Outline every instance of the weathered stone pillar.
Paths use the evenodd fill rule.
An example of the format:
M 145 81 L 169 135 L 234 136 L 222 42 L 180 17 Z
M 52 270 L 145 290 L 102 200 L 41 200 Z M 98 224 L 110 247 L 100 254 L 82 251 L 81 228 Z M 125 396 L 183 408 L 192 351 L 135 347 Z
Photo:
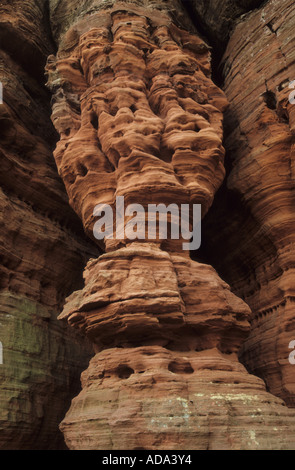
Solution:
M 295 444 L 289 434 L 295 419 L 280 400 L 267 393 L 261 380 L 248 374 L 237 358 L 237 351 L 249 332 L 249 307 L 235 296 L 211 267 L 192 261 L 179 240 L 130 240 L 127 236 L 104 241 L 105 254 L 88 264 L 85 271 L 85 288 L 70 297 L 60 317 L 83 331 L 94 344 L 96 354 L 82 377 L 82 391 L 75 399 L 61 426 L 68 447 L 72 449 L 245 449 L 286 447 Z M 85 9 L 74 9 L 72 4 L 53 2 L 52 19 L 59 45 L 58 55 L 48 59 L 49 85 L 53 93 L 53 122 L 61 137 L 54 154 L 59 172 L 65 184 L 71 204 L 82 220 L 86 233 L 93 238 L 94 208 L 99 204 L 108 204 L 115 210 L 116 197 L 124 196 L 126 204 L 140 204 L 146 209 L 149 204 L 201 204 L 203 216 L 207 212 L 224 177 L 222 136 L 222 121 L 227 102 L 223 94 L 210 79 L 210 53 L 204 41 L 184 23 L 179 1 L 85 2 Z M 69 18 L 68 26 L 61 30 L 58 25 L 65 25 L 64 18 Z

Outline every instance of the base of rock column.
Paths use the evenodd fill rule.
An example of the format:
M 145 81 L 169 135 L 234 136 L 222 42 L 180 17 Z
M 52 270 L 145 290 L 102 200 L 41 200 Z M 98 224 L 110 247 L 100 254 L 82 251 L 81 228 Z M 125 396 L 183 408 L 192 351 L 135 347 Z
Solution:
M 228 450 L 295 449 L 295 411 L 288 409 L 282 401 L 266 392 L 263 381 L 247 372 L 237 359 L 236 354 L 222 354 L 216 349 L 197 352 L 192 351 L 186 352 L 171 351 L 159 346 L 144 346 L 137 348 L 112 348 L 99 353 L 91 360 L 89 367 L 82 375 L 82 391 L 73 401 L 70 409 L 60 426 L 69 449 L 78 450 Z

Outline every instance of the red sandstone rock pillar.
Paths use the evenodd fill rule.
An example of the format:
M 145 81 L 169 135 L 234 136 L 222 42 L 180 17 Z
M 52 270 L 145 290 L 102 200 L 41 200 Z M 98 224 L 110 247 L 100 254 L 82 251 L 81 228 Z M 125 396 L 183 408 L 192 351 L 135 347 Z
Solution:
M 294 447 L 294 440 L 289 434 L 295 420 L 279 400 L 266 392 L 262 380 L 248 374 L 237 358 L 237 351 L 249 332 L 249 308 L 233 294 L 212 268 L 192 261 L 177 241 L 145 240 L 131 242 L 127 237 L 122 240 L 105 240 L 106 253 L 88 264 L 85 271 L 85 288 L 70 297 L 60 317 L 86 334 L 94 344 L 96 354 L 82 377 L 82 391 L 74 400 L 61 426 L 67 445 L 72 449 L 245 449 Z M 106 9 L 93 2 L 91 15 L 80 11 L 78 21 L 60 36 L 60 47 L 57 56 L 48 59 L 49 84 L 53 92 L 53 121 L 61 137 L 55 152 L 58 168 L 66 186 L 71 204 L 81 218 L 86 232 L 93 238 L 94 207 L 101 202 L 115 207 L 115 197 L 124 196 L 126 204 L 174 203 L 201 204 L 205 215 L 223 178 L 222 114 L 227 104 L 225 97 L 210 79 L 210 56 L 206 44 L 196 35 L 173 21 L 168 7 L 181 9 L 176 2 L 108 2 Z

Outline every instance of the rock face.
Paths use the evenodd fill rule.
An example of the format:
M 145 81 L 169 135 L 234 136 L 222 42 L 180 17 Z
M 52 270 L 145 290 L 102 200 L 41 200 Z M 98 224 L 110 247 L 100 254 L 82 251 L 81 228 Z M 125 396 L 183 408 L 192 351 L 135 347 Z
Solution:
M 294 441 L 290 431 L 294 426 L 294 415 L 282 404 L 281 400 L 265 392 L 265 385 L 260 379 L 247 374 L 245 370 L 233 357 L 227 358 L 217 351 L 190 352 L 182 353 L 168 350 L 159 346 L 147 346 L 139 348 L 128 348 L 108 349 L 94 357 L 91 361 L 88 369 L 82 376 L 83 391 L 73 400 L 70 411 L 62 423 L 61 427 L 66 437 L 66 441 L 70 449 L 117 449 L 178 450 L 263 449 L 283 449 L 294 448 Z
M 240 193 L 244 204 L 251 213 L 268 240 L 268 246 L 262 263 L 257 266 L 257 259 L 260 255 L 252 248 L 254 261 L 256 265 L 251 277 L 251 288 L 244 287 L 240 292 L 251 307 L 253 312 L 251 334 L 243 347 L 242 358 L 252 372 L 262 377 L 266 382 L 270 391 L 283 399 L 291 406 L 295 406 L 295 390 L 294 367 L 287 361 L 290 353 L 289 344 L 294 339 L 295 259 L 294 243 L 295 239 L 295 171 L 294 154 L 295 106 L 289 102 L 290 89 L 289 85 L 295 75 L 295 40 L 292 32 L 295 19 L 294 3 L 285 0 L 278 5 L 272 0 L 263 9 L 254 13 L 237 28 L 226 52 L 226 91 L 232 103 L 232 110 L 242 136 L 242 143 L 237 154 L 233 140 L 241 140 L 236 126 L 228 139 L 233 168 L 228 181 L 229 188 Z M 247 94 L 242 93 L 236 96 L 237 82 L 237 63 L 242 69 L 247 62 L 247 71 L 241 80 L 254 83 Z M 247 43 L 237 43 L 237 37 L 247 30 Z M 239 51 L 243 46 L 243 56 Z M 252 53 L 256 60 L 251 59 Z
M 236 22 L 240 16 L 258 7 L 265 2 L 262 0 L 224 0 L 221 2 L 217 0 L 190 0 L 182 2 L 187 9 L 189 14 L 192 15 L 205 36 L 214 47 L 214 52 L 218 54 L 222 52 L 226 46 Z
M 68 205 L 65 190 L 57 174 L 51 151 L 56 139 L 55 132 L 50 122 L 49 95 L 44 85 L 44 65 L 48 54 L 54 50 L 48 34 L 48 23 L 43 22 L 46 11 L 45 2 L 25 1 L 8 1 L 0 4 L 0 77 L 4 90 L 4 104 L 0 104 L 0 156 L 1 160 L 0 179 L 1 186 L 0 199 L 0 252 L 1 258 L 0 279 L 0 339 L 3 349 L 3 362 L 0 366 L 0 449 L 59 449 L 64 447 L 62 434 L 58 432 L 58 425 L 66 410 L 73 392 L 79 390 L 79 376 L 91 357 L 91 348 L 56 319 L 66 296 L 81 285 L 81 270 L 91 253 L 98 253 L 85 238 L 81 230 L 77 229 L 79 221 Z
M 70 324 L 83 330 L 94 343 L 97 353 L 82 376 L 82 391 L 74 400 L 61 426 L 69 449 L 146 449 L 150 450 L 169 449 L 248 449 L 295 448 L 290 430 L 294 425 L 294 414 L 284 406 L 282 401 L 265 392 L 265 386 L 261 379 L 249 375 L 237 359 L 237 351 L 249 328 L 247 306 L 230 292 L 229 288 L 211 267 L 193 262 L 179 255 L 173 255 L 145 245 L 125 248 L 105 255 L 90 264 L 86 270 L 84 291 L 72 294 L 61 318 L 67 318 Z
M 295 107 L 289 100 L 292 89 L 288 87 L 295 78 L 293 25 L 295 20 L 295 8 L 291 1 L 285 0 L 279 3 L 270 1 L 261 9 L 248 15 L 237 27 L 230 41 L 224 58 L 225 92 L 231 104 L 225 119 L 227 132 L 226 145 L 229 169 L 226 188 L 222 192 L 228 195 L 213 209 L 207 231 L 208 250 L 216 268 L 230 284 L 236 294 L 245 300 L 252 310 L 251 323 L 251 334 L 242 347 L 241 358 L 248 370 L 264 379 L 270 392 L 284 399 L 289 406 L 294 407 L 295 392 L 294 365 L 289 364 L 289 343 L 295 339 L 294 328 L 294 308 L 295 254 L 294 250 L 295 222 L 294 210 L 295 202 L 294 134 L 295 128 Z
M 168 17 L 154 10 L 148 10 L 133 4 L 130 14 L 124 5 L 117 2 L 109 14 L 107 9 L 83 19 L 65 35 L 56 59 L 50 56 L 47 69 L 50 76 L 50 85 L 53 92 L 53 121 L 61 137 L 55 152 L 56 161 L 70 198 L 70 203 L 82 219 L 88 234 L 93 237 L 93 208 L 100 203 L 114 204 L 115 196 L 124 196 L 126 204 L 145 203 L 146 192 L 154 194 L 147 202 L 169 204 L 176 201 L 186 203 L 201 203 L 205 214 L 212 203 L 214 194 L 224 178 L 222 136 L 222 111 L 228 105 L 224 95 L 211 81 L 207 46 L 197 37 L 169 23 Z M 155 192 L 155 177 L 161 182 L 161 192 Z M 73 36 L 77 42 L 74 48 Z
M 64 449 L 86 449 L 92 450 L 295 449 L 294 370 L 288 359 L 294 335 L 294 198 L 295 54 L 293 29 L 295 9 L 292 1 L 217 0 L 121 0 L 3 0 L 0 5 L 0 80 L 4 88 L 4 104 L 0 104 L 0 225 L 0 346 L 3 350 L 3 362 L 0 366 L 0 449 Z M 142 240 L 134 237 L 131 212 L 115 229 L 119 218 L 116 203 L 124 196 L 125 207 L 138 203 L 145 211 L 136 228 L 147 222 L 146 215 L 156 218 L 156 211 L 147 212 L 149 204 L 202 205 L 202 249 L 196 253 L 183 250 L 184 239 L 175 240 L 169 230 L 179 224 L 179 217 L 168 215 L 168 237 L 143 232 Z M 98 204 L 111 206 L 115 236 L 97 241 L 94 236 Z M 215 67 L 224 52 L 222 92 L 211 79 L 211 53 Z M 50 93 L 45 86 L 44 69 L 47 61 L 46 71 Z M 51 97 L 53 127 L 49 118 Z M 192 229 L 193 219 L 190 215 L 188 228 Z
M 61 425 L 69 449 L 275 449 L 294 448 L 294 413 L 279 399 L 266 392 L 264 383 L 247 372 L 237 359 L 238 350 L 249 333 L 251 312 L 246 304 L 234 295 L 211 267 L 191 260 L 178 241 L 147 238 L 133 242 L 126 234 L 126 223 L 119 239 L 105 239 L 105 254 L 89 262 L 84 273 L 85 287 L 70 296 L 60 317 L 86 335 L 94 345 L 96 354 L 82 377 L 82 391 L 74 400 Z M 53 122 L 61 137 L 54 153 L 59 172 L 65 183 L 70 203 L 82 220 L 86 232 L 92 238 L 95 219 L 93 211 L 98 203 L 108 204 L 115 210 L 115 197 L 124 196 L 126 204 L 140 204 L 145 208 L 151 203 L 201 204 L 205 216 L 224 177 L 222 135 L 223 113 L 227 106 L 225 96 L 210 80 L 210 58 L 206 44 L 180 20 L 184 15 L 178 2 L 93 2 L 74 10 L 74 2 L 52 2 L 53 30 L 59 44 L 58 55 L 49 57 L 47 67 L 48 83 L 53 93 Z

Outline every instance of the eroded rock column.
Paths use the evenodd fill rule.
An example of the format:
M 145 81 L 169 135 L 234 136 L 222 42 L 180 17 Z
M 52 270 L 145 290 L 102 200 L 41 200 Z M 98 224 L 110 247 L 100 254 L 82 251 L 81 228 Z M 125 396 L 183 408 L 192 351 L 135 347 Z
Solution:
M 267 393 L 262 380 L 248 374 L 237 358 L 237 351 L 248 334 L 250 310 L 229 288 L 210 266 L 191 261 L 189 253 L 182 250 L 182 240 L 133 239 L 123 237 L 104 241 L 105 254 L 89 262 L 84 273 L 85 287 L 69 298 L 60 317 L 85 333 L 94 345 L 96 354 L 82 377 L 82 391 L 75 399 L 61 426 L 69 449 L 246 449 L 295 447 L 291 433 L 294 418 L 280 400 Z M 95 220 L 93 210 L 100 203 L 109 204 L 115 210 L 116 197 L 124 196 L 126 205 L 139 203 L 145 208 L 151 203 L 201 204 L 203 216 L 207 212 L 224 177 L 222 135 L 222 117 L 228 101 L 210 79 L 210 55 L 206 44 L 177 19 L 183 18 L 178 2 L 143 2 L 93 2 L 88 10 L 80 10 L 67 31 L 61 31 L 57 22 L 66 12 L 57 6 L 53 10 L 53 21 L 60 46 L 56 57 L 50 56 L 47 68 L 50 87 L 53 93 L 53 122 L 61 137 L 55 152 L 56 163 L 67 189 L 71 205 L 81 218 L 86 232 L 92 239 Z

